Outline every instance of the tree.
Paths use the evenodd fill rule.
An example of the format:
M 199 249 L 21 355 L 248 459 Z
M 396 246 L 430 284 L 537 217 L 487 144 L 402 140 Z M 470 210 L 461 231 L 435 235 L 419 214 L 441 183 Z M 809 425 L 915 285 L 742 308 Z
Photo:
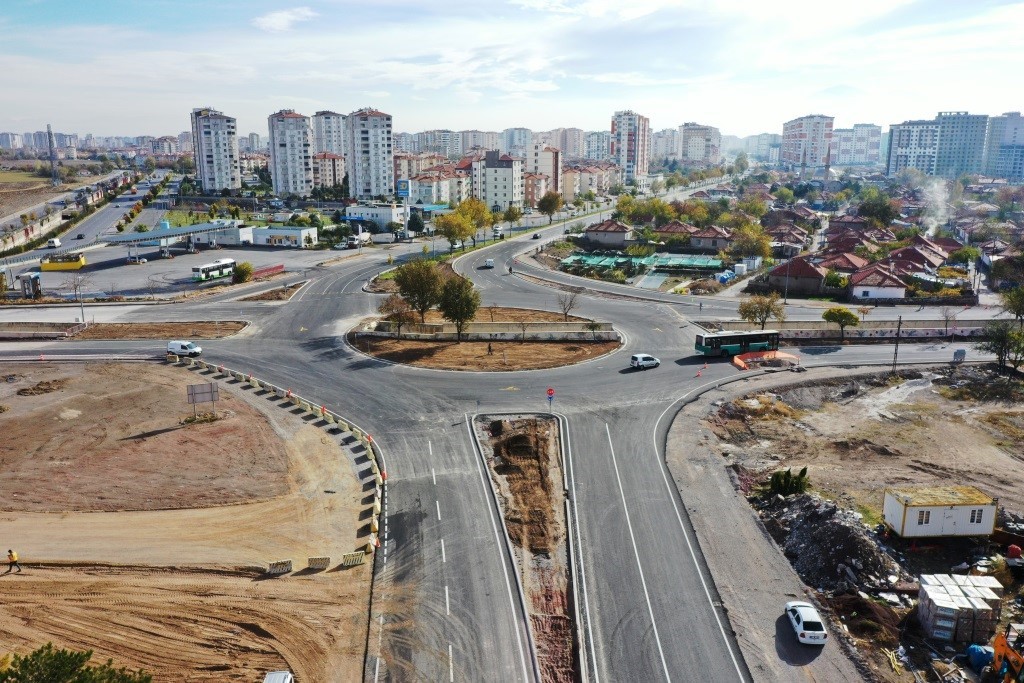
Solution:
M 978 349 L 984 352 L 991 353 L 997 357 L 997 362 L 1000 368 L 1004 366 L 1010 353 L 1013 342 L 1013 334 L 1012 323 L 1006 320 L 993 320 L 984 327 L 984 340 L 978 344 Z
M 732 243 L 730 247 L 732 254 L 738 257 L 752 257 L 759 256 L 767 258 L 772 254 L 770 237 L 760 225 L 746 224 L 735 230 L 732 237 Z
M 1010 341 L 1007 354 L 1007 360 L 1016 372 L 1018 371 L 1021 364 L 1024 364 L 1024 331 L 1017 330 L 1010 333 Z
M 795 198 L 792 190 L 786 187 L 780 187 L 774 194 L 775 198 L 779 201 L 785 204 L 792 204 Z
M 9 667 L 0 672 L 0 683 L 152 683 L 152 676 L 141 670 L 132 672 L 125 668 L 114 669 L 112 659 L 97 667 L 87 665 L 93 654 L 91 649 L 83 652 L 53 648 L 52 642 L 47 644 L 25 656 L 15 654 Z
M 440 301 L 441 293 L 444 279 L 438 266 L 430 261 L 417 259 L 404 264 L 398 267 L 395 272 L 395 282 L 400 294 L 419 315 L 421 323 L 425 322 L 425 313 Z
M 510 227 L 520 221 L 523 215 L 522 211 L 519 207 L 513 206 L 509 206 L 503 214 L 502 218 L 504 221 L 509 223 Z
M 872 308 L 869 306 L 862 306 L 857 309 L 857 311 L 860 315 L 862 323 L 865 320 L 867 315 L 871 312 Z
M 456 212 L 441 215 L 434 219 L 434 224 L 436 229 L 449 243 L 452 249 L 459 242 L 464 242 L 475 234 L 475 228 L 468 218 L 463 214 Z
M 974 247 L 965 246 L 950 253 L 949 260 L 952 263 L 957 263 L 967 265 L 975 262 L 980 256 L 980 251 Z
M 942 306 L 939 311 L 940 315 L 943 319 L 944 323 L 944 336 L 948 333 L 950 321 L 951 322 L 955 321 L 960 309 L 948 306 Z
M 396 325 L 396 338 L 401 338 L 401 329 L 404 324 L 411 322 L 413 310 L 409 302 L 397 294 L 391 294 L 382 302 L 377 311 Z
M 237 263 L 235 266 L 232 277 L 232 281 L 237 284 L 248 282 L 252 279 L 254 268 L 253 264 L 250 262 L 244 261 L 246 262 Z
M 549 216 L 549 225 L 553 220 L 553 214 L 559 211 L 563 204 L 563 198 L 558 192 L 550 191 L 543 195 L 538 202 L 537 207 L 540 212 Z
M 738 154 L 733 164 L 735 172 L 743 174 L 749 167 L 749 162 L 746 153 L 742 152 Z
M 461 342 L 461 336 L 466 324 L 474 319 L 480 304 L 481 298 L 479 293 L 474 287 L 471 281 L 460 276 L 456 276 L 448 279 L 443 285 L 438 306 L 445 320 L 455 324 L 457 333 L 457 341 Z
M 778 293 L 772 292 L 767 295 L 756 295 L 748 297 L 739 304 L 738 313 L 740 318 L 754 324 L 760 324 L 760 329 L 764 329 L 768 319 L 774 317 L 778 322 L 783 322 L 786 316 L 785 307 L 781 301 Z
M 824 321 L 838 325 L 841 333 L 841 343 L 845 338 L 845 327 L 849 326 L 854 327 L 859 324 L 859 320 L 856 314 L 844 307 L 833 307 L 826 310 L 821 316 Z
M 469 222 L 472 228 L 467 237 L 472 237 L 474 241 L 474 247 L 476 243 L 476 234 L 480 229 L 489 228 L 495 223 L 495 217 L 482 200 L 470 197 L 462 202 L 455 208 L 455 213 L 464 216 Z
M 569 315 L 579 304 L 578 300 L 579 292 L 577 291 L 570 291 L 562 293 L 557 296 L 558 307 L 562 311 L 565 321 L 568 322 Z
M 1015 288 L 1001 293 L 1000 292 L 1001 306 L 1004 311 L 1010 313 L 1018 322 L 1019 329 L 1024 330 L 1024 287 L 1019 286 Z
M 650 190 L 652 194 L 658 194 L 662 192 L 665 188 L 665 182 L 661 180 L 656 180 L 651 183 Z
M 829 269 L 826 274 L 824 281 L 824 286 L 831 288 L 840 288 L 845 287 L 848 283 L 848 278 L 844 277 L 841 273 L 833 269 Z
M 876 187 L 867 187 L 861 193 L 861 203 L 858 209 L 858 215 L 875 220 L 881 227 L 888 227 L 899 214 L 898 208 L 894 201 Z
M 425 226 L 421 212 L 417 211 L 413 211 L 409 217 L 408 226 L 409 231 L 418 234 L 424 232 Z M 336 218 L 335 223 L 340 222 L 340 220 Z

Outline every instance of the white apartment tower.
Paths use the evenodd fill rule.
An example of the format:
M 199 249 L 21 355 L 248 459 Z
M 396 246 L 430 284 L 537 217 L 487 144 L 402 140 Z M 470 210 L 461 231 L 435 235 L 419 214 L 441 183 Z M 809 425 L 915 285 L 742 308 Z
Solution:
M 678 159 L 680 150 L 680 135 L 678 130 L 674 129 L 667 129 L 655 132 L 651 136 L 651 157 L 654 159 Z
M 489 150 L 480 158 L 475 158 L 472 163 L 472 194 L 480 199 L 493 211 L 503 211 L 511 206 L 522 208 L 524 197 L 524 183 L 523 160 L 494 150 Z
M 349 187 L 351 196 L 361 199 L 393 195 L 394 189 L 392 136 L 392 116 L 371 108 L 364 108 L 348 115 L 346 127 L 346 167 L 349 177 Z
M 886 175 L 891 176 L 908 169 L 913 168 L 927 175 L 935 174 L 939 150 L 939 138 L 940 126 L 936 120 L 916 120 L 890 125 L 889 148 L 886 163 Z
M 533 143 L 527 154 L 525 168 L 526 172 L 546 175 L 548 179 L 548 190 L 562 193 L 562 152 L 557 148 L 541 143 Z
M 510 128 L 503 131 L 501 137 L 500 150 L 511 155 L 524 155 L 529 148 L 533 141 L 533 135 L 531 130 L 526 128 Z
M 649 174 L 650 144 L 649 119 L 630 110 L 615 112 L 611 122 L 611 137 L 609 149 L 610 158 L 623 169 L 623 176 L 626 183 Z
M 224 189 L 241 189 L 241 180 L 236 125 L 235 119 L 211 108 L 197 108 L 191 112 L 192 134 L 197 180 L 205 193 L 219 192 Z
M 698 124 L 693 122 L 688 122 L 679 127 L 681 155 L 684 164 L 692 164 L 702 166 L 714 166 L 720 163 L 721 157 L 721 134 L 718 128 L 711 126 Z
M 834 117 L 819 115 L 809 115 L 783 123 L 781 163 L 791 168 L 810 171 L 828 164 Z
M 880 159 L 881 135 L 881 127 L 873 124 L 856 124 L 850 129 L 833 129 L 831 164 L 839 166 L 877 164 Z
M 330 111 L 319 111 L 312 116 L 313 136 L 313 153 L 320 153 L 325 152 L 343 156 L 345 152 L 345 115 Z
M 280 196 L 290 194 L 301 196 L 308 196 L 313 187 L 312 152 L 312 130 L 309 117 L 297 113 L 293 110 L 282 110 L 268 117 L 269 139 L 269 166 L 274 192 Z
M 585 134 L 585 140 L 584 157 L 588 159 L 600 161 L 605 161 L 610 159 L 611 134 L 607 131 L 594 131 Z

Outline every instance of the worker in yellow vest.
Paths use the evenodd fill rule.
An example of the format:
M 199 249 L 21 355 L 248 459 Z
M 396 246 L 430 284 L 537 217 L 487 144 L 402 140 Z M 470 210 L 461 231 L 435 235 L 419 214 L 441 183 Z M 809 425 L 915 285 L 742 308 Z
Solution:
M 18 561 L 18 554 L 9 548 L 8 553 L 9 568 L 7 573 L 11 573 L 17 567 L 17 573 L 21 573 L 22 570 Z

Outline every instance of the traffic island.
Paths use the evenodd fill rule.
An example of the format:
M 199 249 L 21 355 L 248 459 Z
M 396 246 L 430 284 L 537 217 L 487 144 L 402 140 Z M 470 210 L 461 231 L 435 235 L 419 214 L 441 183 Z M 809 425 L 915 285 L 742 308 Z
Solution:
M 541 680 L 546 682 L 575 681 L 579 679 L 580 662 L 568 547 L 566 500 L 561 469 L 558 422 L 552 417 L 535 415 L 514 416 L 481 416 L 476 418 L 474 427 L 504 521 L 508 541 L 519 572 L 522 592 L 529 618 Z

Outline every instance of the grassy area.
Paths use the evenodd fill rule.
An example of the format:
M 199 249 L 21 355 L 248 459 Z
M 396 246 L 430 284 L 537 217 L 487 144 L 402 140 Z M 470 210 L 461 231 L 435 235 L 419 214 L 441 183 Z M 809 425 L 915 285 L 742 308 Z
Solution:
M 881 513 L 877 508 L 862 504 L 857 505 L 857 510 L 863 517 L 863 522 L 871 527 L 875 527 L 883 522 L 883 518 Z
M 34 173 L 25 171 L 0 171 L 0 183 L 35 184 L 46 183 L 47 179 L 35 175 Z

